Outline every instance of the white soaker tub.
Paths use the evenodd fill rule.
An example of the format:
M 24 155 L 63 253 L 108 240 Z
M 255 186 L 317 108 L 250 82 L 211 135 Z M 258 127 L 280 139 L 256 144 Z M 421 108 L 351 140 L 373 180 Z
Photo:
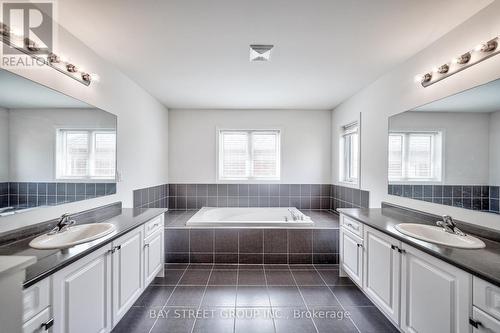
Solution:
M 250 208 L 221 208 L 203 207 L 186 222 L 186 226 L 209 227 L 216 226 L 239 227 L 282 227 L 307 226 L 312 226 L 314 223 L 311 218 L 305 215 L 296 208 L 292 207 Z M 294 220 L 293 215 L 297 218 Z

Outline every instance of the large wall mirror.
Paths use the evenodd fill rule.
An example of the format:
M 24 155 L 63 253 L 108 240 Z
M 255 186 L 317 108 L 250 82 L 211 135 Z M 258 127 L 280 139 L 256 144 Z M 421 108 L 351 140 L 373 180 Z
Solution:
M 391 117 L 389 121 L 389 171 L 389 194 L 446 205 L 499 214 L 500 156 L 500 79 Z
M 14 214 L 39 207 L 56 205 L 108 195 L 116 193 L 116 133 L 117 121 L 116 116 L 4 70 L 0 70 L 0 217 Z

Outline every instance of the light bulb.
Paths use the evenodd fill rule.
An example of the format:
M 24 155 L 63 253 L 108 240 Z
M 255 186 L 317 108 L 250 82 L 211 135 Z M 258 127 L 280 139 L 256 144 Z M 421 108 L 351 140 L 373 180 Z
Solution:
M 90 76 L 92 80 L 92 81 L 99 82 L 100 82 L 100 77 L 99 75 L 95 73 L 91 73 Z
M 476 52 L 477 50 L 477 52 L 482 50 L 485 45 L 484 43 L 479 43 L 481 44 L 476 45 L 474 49 Z

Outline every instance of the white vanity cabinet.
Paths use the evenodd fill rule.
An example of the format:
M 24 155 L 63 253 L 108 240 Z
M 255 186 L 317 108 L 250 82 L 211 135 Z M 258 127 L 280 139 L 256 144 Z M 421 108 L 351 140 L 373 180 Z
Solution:
M 485 333 L 500 332 L 500 288 L 490 283 L 476 277 L 473 277 L 473 311 L 470 323 L 473 327 L 473 333 Z
M 401 242 L 389 236 L 370 227 L 364 226 L 364 246 L 365 250 L 364 259 L 364 270 L 363 288 L 366 293 L 372 300 L 395 324 L 399 324 L 400 294 L 401 254 L 400 254 Z
M 52 304 L 54 321 L 53 328 L 53 333 L 109 333 L 130 308 L 157 274 L 163 272 L 164 242 L 163 215 L 126 233 L 115 240 L 62 269 L 52 275 Z M 147 228 L 154 224 L 150 222 L 157 224 L 154 228 Z
M 340 247 L 341 275 L 348 275 L 358 286 L 362 287 L 363 269 L 363 246 L 362 231 L 360 231 L 360 227 L 357 223 L 346 217 L 341 217 L 341 226 L 339 235 L 340 237 L 339 245 Z
M 108 332 L 112 329 L 111 306 L 111 277 L 112 244 L 108 244 L 96 250 L 90 254 L 55 273 L 52 277 L 54 322 L 53 333 L 101 333 Z
M 144 228 L 140 227 L 131 231 L 112 242 L 112 293 L 113 297 L 112 308 L 112 316 L 113 326 L 115 326 L 132 305 L 142 292 L 143 288 L 143 250 Z
M 22 333 L 32 333 L 51 332 L 51 327 L 53 323 L 50 297 L 51 295 L 50 282 L 50 278 L 46 278 L 23 290 L 23 322 Z
M 469 321 L 470 311 L 472 302 L 471 298 L 472 276 L 464 271 L 403 243 L 402 268 L 401 303 L 401 327 L 404 332 L 425 332 L 458 333 L 470 332 L 471 328 Z
M 150 284 L 156 276 L 163 275 L 164 263 L 164 234 L 163 221 L 162 216 L 147 223 L 145 228 L 146 232 L 146 237 L 144 240 L 144 277 L 145 285 Z
M 350 223 L 351 219 L 341 215 L 340 271 L 353 279 L 373 302 L 401 331 L 411 333 L 472 333 L 473 325 L 469 323 L 472 313 L 472 275 L 458 268 L 421 251 L 369 226 Z M 496 330 L 500 322 L 494 318 L 500 309 L 500 288 L 495 289 L 475 283 L 474 297 L 479 305 L 473 315 L 484 321 L 484 325 L 474 329 L 475 332 L 500 332 Z M 360 229 L 364 235 L 360 239 L 354 232 Z M 354 270 L 361 259 L 363 268 Z M 362 249 L 361 253 L 354 251 L 358 247 Z M 348 227 L 347 222 L 353 225 L 354 229 Z M 359 277 L 362 277 L 362 285 L 359 284 Z M 489 331 L 485 327 L 496 327 Z M 487 309 L 489 314 L 480 311 Z

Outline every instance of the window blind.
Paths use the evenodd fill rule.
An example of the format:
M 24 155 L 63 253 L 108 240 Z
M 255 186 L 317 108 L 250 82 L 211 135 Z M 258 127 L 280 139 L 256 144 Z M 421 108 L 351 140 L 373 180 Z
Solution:
M 116 171 L 116 132 L 111 130 L 74 130 L 58 129 L 57 134 L 56 167 L 56 179 L 114 179 Z
M 441 173 L 442 155 L 441 138 L 442 134 L 439 132 L 406 132 L 402 133 L 390 133 L 389 138 L 389 166 L 388 173 L 390 181 L 441 181 Z
M 279 179 L 280 157 L 280 131 L 245 130 L 245 131 L 224 130 L 219 132 L 219 178 L 228 180 L 235 179 Z

